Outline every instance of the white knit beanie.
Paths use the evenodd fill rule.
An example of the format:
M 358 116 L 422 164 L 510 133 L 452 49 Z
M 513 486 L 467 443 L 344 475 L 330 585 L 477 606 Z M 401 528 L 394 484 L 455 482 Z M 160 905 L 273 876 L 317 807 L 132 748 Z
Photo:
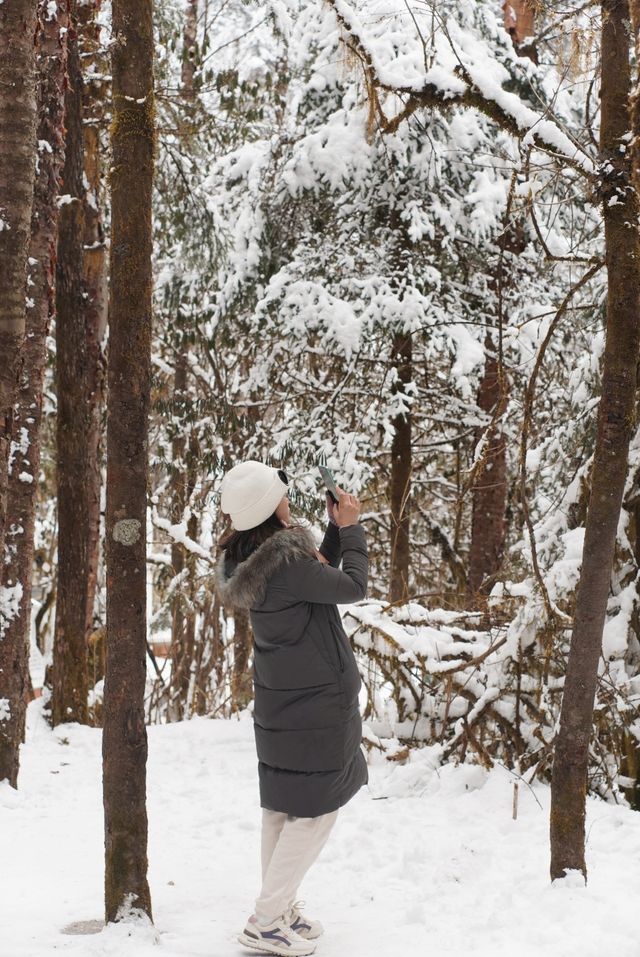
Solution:
M 234 529 L 241 531 L 256 527 L 272 515 L 287 491 L 288 485 L 285 472 L 256 461 L 249 460 L 233 467 L 224 476 L 221 486 L 221 511 L 230 516 Z

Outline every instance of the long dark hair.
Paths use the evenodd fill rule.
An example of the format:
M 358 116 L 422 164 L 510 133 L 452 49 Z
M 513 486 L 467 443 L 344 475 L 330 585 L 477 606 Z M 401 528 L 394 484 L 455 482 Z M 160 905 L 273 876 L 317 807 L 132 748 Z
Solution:
M 225 565 L 228 570 L 247 559 L 255 550 L 274 534 L 282 530 L 286 527 L 274 513 L 259 525 L 251 529 L 240 531 L 231 529 L 224 534 L 219 543 L 219 547 L 225 554 Z

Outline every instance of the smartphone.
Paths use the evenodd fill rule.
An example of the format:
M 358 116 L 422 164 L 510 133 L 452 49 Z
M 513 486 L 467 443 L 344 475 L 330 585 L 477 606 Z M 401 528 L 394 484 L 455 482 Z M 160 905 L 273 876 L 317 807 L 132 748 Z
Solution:
M 324 484 L 328 493 L 335 504 L 337 504 L 339 499 L 334 478 L 330 470 L 324 466 L 318 466 Z

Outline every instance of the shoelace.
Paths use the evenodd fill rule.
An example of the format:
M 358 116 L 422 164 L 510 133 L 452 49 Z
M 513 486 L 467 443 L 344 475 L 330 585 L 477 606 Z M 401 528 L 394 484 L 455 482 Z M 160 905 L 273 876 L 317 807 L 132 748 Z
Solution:
M 288 913 L 294 916 L 296 911 L 297 911 L 298 916 L 302 916 L 301 910 L 306 904 L 306 900 L 298 900 L 291 904 Z

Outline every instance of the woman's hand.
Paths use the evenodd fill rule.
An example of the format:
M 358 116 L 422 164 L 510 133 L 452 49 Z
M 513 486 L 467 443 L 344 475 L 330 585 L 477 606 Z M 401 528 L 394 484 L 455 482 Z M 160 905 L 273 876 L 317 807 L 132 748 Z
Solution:
M 360 502 L 355 496 L 347 494 L 343 490 L 338 488 L 339 498 L 338 506 L 334 506 L 334 512 L 336 524 L 341 528 L 358 523 L 361 509 Z

